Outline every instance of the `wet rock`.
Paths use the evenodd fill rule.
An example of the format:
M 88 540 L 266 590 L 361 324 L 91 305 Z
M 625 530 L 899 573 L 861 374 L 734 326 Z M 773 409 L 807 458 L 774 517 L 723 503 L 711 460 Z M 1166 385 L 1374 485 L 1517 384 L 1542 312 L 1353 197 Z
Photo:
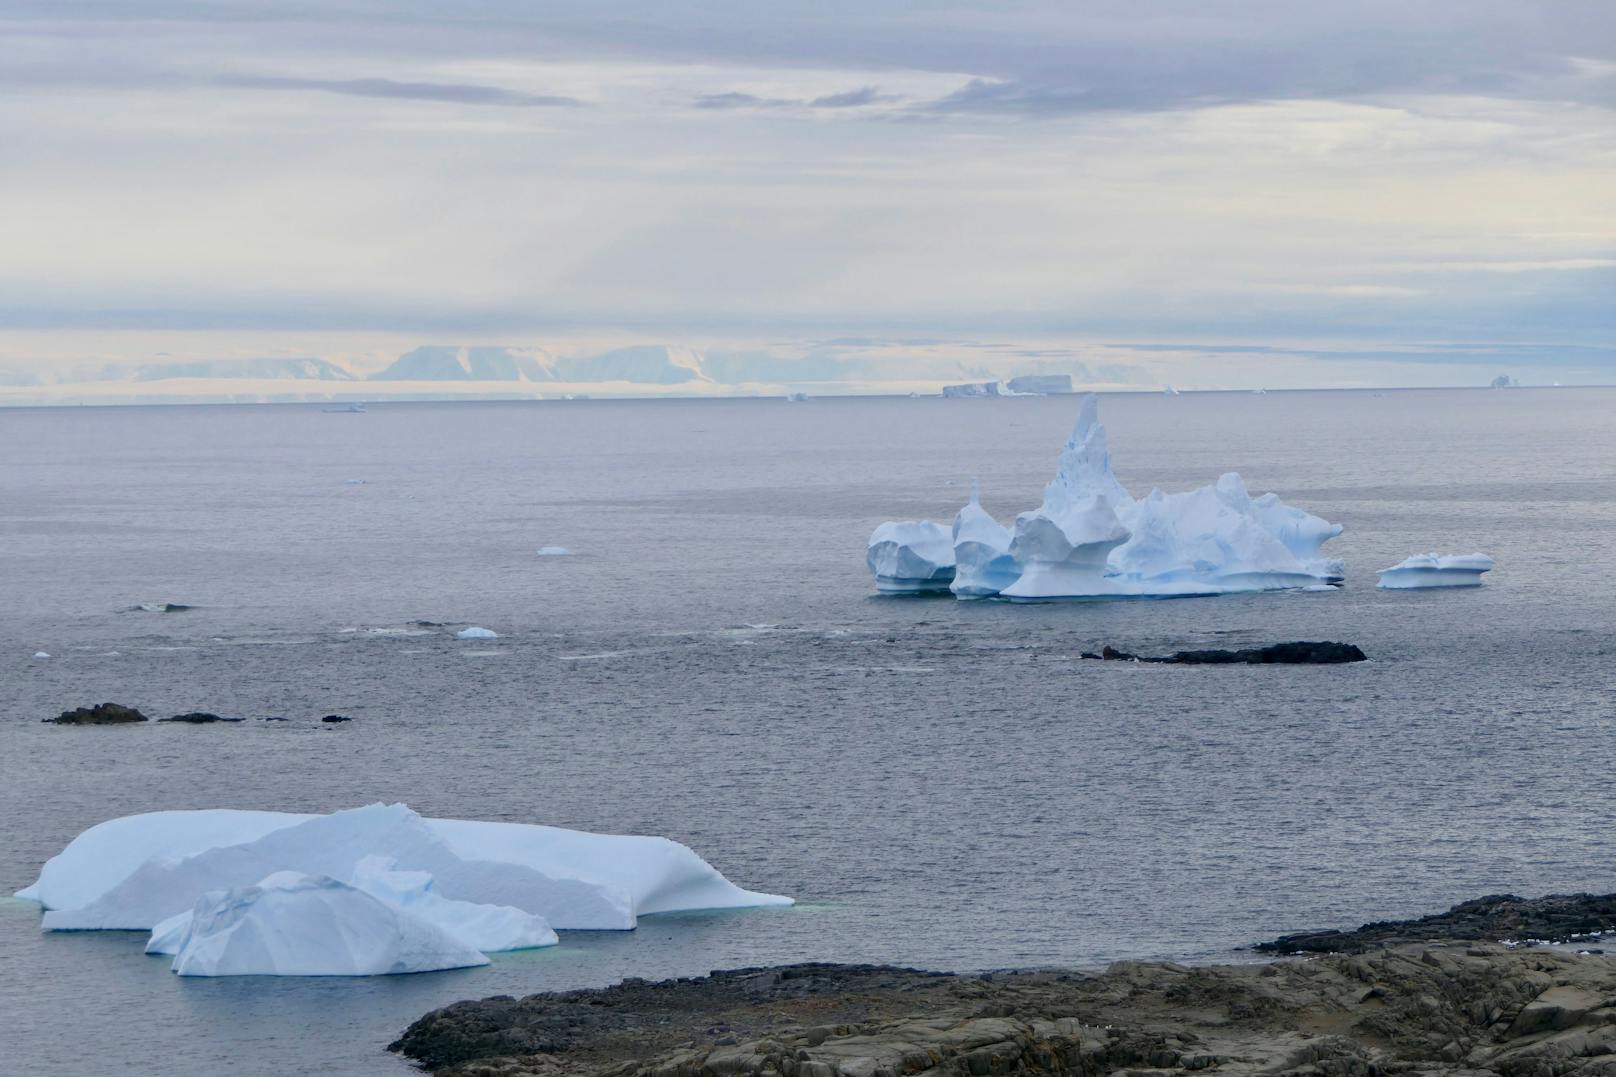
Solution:
M 65 711 L 57 717 L 44 719 L 45 723 L 79 725 L 118 724 L 148 721 L 147 717 L 136 709 L 110 702 L 89 707 Z
M 352 718 L 347 716 L 332 714 L 322 716 L 321 722 L 330 724 L 350 722 Z
M 244 721 L 239 717 L 226 717 L 208 712 L 188 712 L 157 720 L 161 723 L 205 724 L 218 723 L 234 723 Z
M 1296 933 L 1256 945 L 1256 950 L 1279 953 L 1352 953 L 1407 942 L 1437 939 L 1564 942 L 1593 937 L 1598 933 L 1616 931 L 1616 895 L 1570 894 L 1527 899 L 1512 895 L 1492 895 L 1464 902 L 1442 913 L 1411 920 L 1374 922 L 1352 931 L 1327 930 Z
M 1218 649 L 1179 651 L 1167 656 L 1140 656 L 1105 645 L 1100 653 L 1082 652 L 1081 658 L 1163 664 L 1337 664 L 1366 661 L 1367 657 L 1357 645 L 1327 641 L 1298 641 L 1270 645 L 1265 647 L 1233 650 Z

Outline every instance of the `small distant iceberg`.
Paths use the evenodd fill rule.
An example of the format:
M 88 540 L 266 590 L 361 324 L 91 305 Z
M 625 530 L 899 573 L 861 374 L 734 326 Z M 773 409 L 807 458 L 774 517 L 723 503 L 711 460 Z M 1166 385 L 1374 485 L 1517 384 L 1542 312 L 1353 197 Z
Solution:
M 867 565 L 874 576 L 879 592 L 891 594 L 948 593 L 955 574 L 955 557 L 953 536 L 949 529 L 928 520 L 885 523 L 876 528 L 869 541 L 867 549 Z
M 787 392 L 785 399 L 789 402 L 807 402 L 810 398 L 807 393 L 798 391 Z
M 37 660 L 51 659 L 52 655 L 42 650 L 34 653 L 32 657 Z
M 561 546 L 546 546 L 539 548 L 537 552 L 538 556 L 553 557 L 570 555 L 572 551 L 569 548 Z
M 334 406 L 327 406 L 320 409 L 326 413 L 341 413 L 345 414 L 358 413 L 365 413 L 367 410 L 365 403 L 355 402 L 349 404 Z
M 1411 556 L 1395 566 L 1380 571 L 1378 586 L 1383 589 L 1418 589 L 1452 587 L 1476 587 L 1482 584 L 1482 575 L 1495 567 L 1494 559 L 1484 554 L 1476 553 L 1468 555 L 1443 555 L 1429 553 Z
M 498 638 L 498 634 L 492 630 L 479 626 L 471 626 L 461 630 L 456 633 L 457 638 L 462 640 L 475 639 L 493 639 Z
M 127 612 L 152 612 L 156 613 L 179 612 L 193 609 L 194 607 L 186 604 L 170 602 L 146 602 L 127 608 Z
M 960 511 L 951 534 L 929 521 L 883 523 L 871 535 L 866 559 L 882 593 L 923 593 L 950 589 L 959 597 L 1035 601 L 1069 598 L 1168 597 L 1331 587 L 1345 579 L 1342 562 L 1322 556 L 1322 545 L 1342 533 L 1342 527 L 1284 503 L 1273 493 L 1252 497 L 1238 473 L 1227 473 L 1211 486 L 1171 495 L 1158 490 L 1135 500 L 1114 476 L 1096 397 L 1088 395 L 1039 508 L 1020 514 L 1009 528 L 983 511 L 974 483 L 971 501 Z

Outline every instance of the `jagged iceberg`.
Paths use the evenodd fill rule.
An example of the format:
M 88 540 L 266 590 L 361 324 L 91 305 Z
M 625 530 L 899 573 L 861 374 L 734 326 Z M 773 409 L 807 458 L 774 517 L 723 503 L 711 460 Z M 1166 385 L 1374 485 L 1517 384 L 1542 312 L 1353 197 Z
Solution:
M 883 523 L 872 533 L 867 549 L 867 565 L 875 577 L 878 589 L 884 593 L 911 594 L 948 592 L 955 573 L 955 557 L 951 532 L 939 524 L 927 520 Z
M 684 845 L 663 838 L 594 834 L 526 824 L 425 819 L 403 805 L 376 805 L 318 816 L 227 810 L 157 812 L 111 820 L 86 830 L 44 866 L 38 880 L 16 896 L 43 904 L 45 930 L 152 929 L 151 952 L 183 953 L 184 939 L 195 933 L 198 905 L 217 895 L 242 891 L 279 872 L 336 881 L 483 952 L 552 944 L 554 929 L 632 929 L 640 915 L 687 910 L 789 905 L 791 899 L 740 889 Z
M 1494 560 L 1481 552 L 1468 555 L 1443 555 L 1429 553 L 1411 556 L 1395 566 L 1381 570 L 1378 586 L 1385 589 L 1417 589 L 1447 587 L 1472 587 L 1482 585 L 1481 575 L 1495 568 Z
M 1252 498 L 1238 474 L 1226 473 L 1214 485 L 1171 495 L 1158 490 L 1135 500 L 1113 475 L 1104 428 L 1098 421 L 1096 397 L 1086 395 L 1072 433 L 1060 455 L 1056 477 L 1046 486 L 1041 507 L 1017 516 L 1013 530 L 998 524 L 981 508 L 976 492 L 955 521 L 954 592 L 961 597 L 998 597 L 1023 601 L 1066 598 L 1203 595 L 1328 586 L 1341 582 L 1345 574 L 1341 562 L 1322 557 L 1322 545 L 1341 533 L 1342 527 L 1283 503 L 1274 493 Z M 914 587 L 917 562 L 938 562 L 925 522 L 881 525 L 872 536 L 869 561 L 880 591 L 941 590 L 938 586 Z M 902 580 L 895 571 L 898 552 L 911 558 Z M 883 559 L 878 566 L 876 543 L 884 538 Z
M 950 591 L 962 598 L 988 597 L 997 594 L 1016 580 L 1021 571 L 1010 551 L 1012 536 L 1010 531 L 991 517 L 981 506 L 979 485 L 973 480 L 970 501 L 960 511 L 953 522 L 952 535 L 955 569 Z

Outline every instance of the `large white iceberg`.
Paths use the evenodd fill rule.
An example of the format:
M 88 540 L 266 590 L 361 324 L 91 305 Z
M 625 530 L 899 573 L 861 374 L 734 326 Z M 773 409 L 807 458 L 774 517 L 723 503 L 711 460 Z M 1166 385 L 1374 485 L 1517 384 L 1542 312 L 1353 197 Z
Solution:
M 867 564 L 876 579 L 877 587 L 882 593 L 913 594 L 948 592 L 955 573 L 953 539 L 950 530 L 927 520 L 883 523 L 871 534 L 867 549 Z
M 172 971 L 189 976 L 277 975 L 282 976 L 360 976 L 422 972 L 487 965 L 485 954 L 440 926 L 338 880 L 282 870 L 252 885 L 203 894 L 187 917 L 189 921 L 177 945 Z
M 955 522 L 955 593 L 961 597 L 997 596 L 1012 600 L 1195 595 L 1331 586 L 1344 578 L 1342 563 L 1322 557 L 1322 545 L 1341 533 L 1342 527 L 1283 503 L 1274 493 L 1252 498 L 1238 474 L 1226 473 L 1213 485 L 1170 495 L 1156 489 L 1143 499 L 1134 499 L 1113 475 L 1104 428 L 1098 421 L 1096 397 L 1085 396 L 1074 431 L 1061 452 L 1056 477 L 1045 489 L 1041 507 L 1018 515 L 1011 533 L 982 512 L 975 494 Z M 870 562 L 879 590 L 897 590 L 876 565 L 874 539 L 917 524 L 883 524 L 872 538 Z M 1001 535 L 1010 537 L 1001 551 Z
M 950 589 L 956 596 L 963 598 L 987 597 L 997 594 L 1019 577 L 1020 569 L 1010 551 L 1012 536 L 1010 530 L 992 518 L 981 506 L 979 485 L 973 481 L 970 500 L 956 515 L 952 528 L 952 538 L 955 569 Z
M 204 892 L 248 885 L 278 870 L 349 880 L 366 857 L 381 856 L 392 860 L 392 870 L 427 872 L 442 896 L 460 901 L 509 906 L 544 918 L 557 929 L 631 929 L 640 915 L 671 911 L 790 904 L 790 899 L 742 890 L 688 848 L 665 838 L 594 834 L 526 824 L 424 819 L 403 805 L 376 805 L 320 816 L 223 810 L 151 813 L 111 820 L 85 831 L 43 867 L 39 881 L 16 895 L 44 904 L 46 930 L 147 929 L 194 905 Z
M 45 930 L 151 929 L 148 952 L 176 954 L 175 971 L 203 975 L 264 973 L 358 975 L 464 966 L 467 951 L 475 954 L 555 944 L 554 929 L 632 929 L 641 915 L 689 910 L 791 905 L 792 899 L 740 889 L 687 847 L 666 838 L 595 834 L 527 824 L 425 819 L 403 805 L 376 805 L 322 815 L 226 810 L 156 812 L 114 819 L 88 829 L 44 865 L 38 880 L 16 896 L 43 904 Z M 322 964 L 307 956 L 344 933 L 366 946 L 364 959 Z M 326 914 L 337 917 L 334 935 L 303 930 L 307 924 Z
M 1495 568 L 1494 560 L 1481 552 L 1468 555 L 1443 555 L 1429 553 L 1409 557 L 1397 565 L 1381 570 L 1378 586 L 1385 589 L 1416 589 L 1446 587 L 1472 587 L 1482 585 L 1481 575 Z

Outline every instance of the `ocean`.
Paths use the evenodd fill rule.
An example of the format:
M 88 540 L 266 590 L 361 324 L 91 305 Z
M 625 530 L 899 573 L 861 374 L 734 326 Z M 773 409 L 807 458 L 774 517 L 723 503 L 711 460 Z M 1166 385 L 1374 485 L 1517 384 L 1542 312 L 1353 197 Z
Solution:
M 418 1015 L 450 1001 L 800 960 L 879 961 L 946 969 L 1100 965 L 1118 959 L 1240 960 L 1240 946 L 1287 931 L 1428 913 L 1488 892 L 1616 891 L 1616 582 L 1616 389 L 1107 395 L 1101 405 L 1118 476 L 1135 494 L 1204 484 L 1226 470 L 1348 528 L 1326 551 L 1348 562 L 1341 590 L 1201 599 L 1033 605 L 876 597 L 863 562 L 867 533 L 883 519 L 951 519 L 975 477 L 1000 519 L 1036 505 L 1078 408 L 1076 398 L 602 401 L 374 405 L 361 415 L 292 406 L 0 409 L 0 891 L 10 894 L 83 828 L 134 811 L 225 806 L 311 812 L 400 800 L 423 814 L 666 835 L 690 845 L 742 886 L 796 896 L 797 908 L 651 917 L 630 933 L 563 933 L 561 945 L 460 972 L 366 979 L 179 979 L 131 933 L 41 934 L 37 906 L 0 897 L 0 1059 L 26 1074 L 407 1074 L 384 1046 Z M 1356 642 L 1372 661 L 1344 667 L 1162 667 L 1078 660 L 1104 643 L 1143 653 L 1296 639 Z M 1490 553 L 1499 563 L 1480 590 L 1381 593 L 1374 571 L 1423 551 Z M 242 725 L 71 728 L 40 724 L 61 710 L 106 699 L 160 716 L 197 709 L 248 717 Z M 497 640 L 456 640 L 468 623 L 495 629 Z

